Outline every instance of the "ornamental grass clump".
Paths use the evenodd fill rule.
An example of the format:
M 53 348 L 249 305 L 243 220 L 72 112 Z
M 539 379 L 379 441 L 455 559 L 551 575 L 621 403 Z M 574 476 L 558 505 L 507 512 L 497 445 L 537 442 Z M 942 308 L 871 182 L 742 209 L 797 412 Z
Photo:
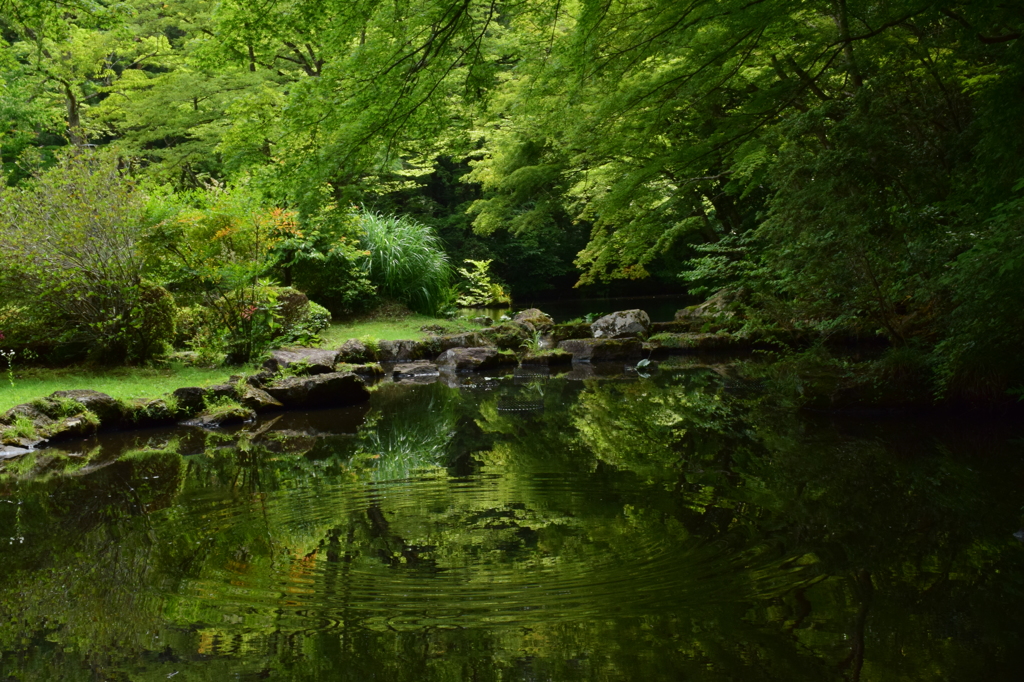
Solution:
M 403 303 L 416 312 L 433 316 L 449 304 L 452 297 L 450 264 L 439 239 L 431 228 L 407 218 L 365 212 L 360 216 L 363 246 L 370 253 L 363 259 L 362 266 L 381 295 Z

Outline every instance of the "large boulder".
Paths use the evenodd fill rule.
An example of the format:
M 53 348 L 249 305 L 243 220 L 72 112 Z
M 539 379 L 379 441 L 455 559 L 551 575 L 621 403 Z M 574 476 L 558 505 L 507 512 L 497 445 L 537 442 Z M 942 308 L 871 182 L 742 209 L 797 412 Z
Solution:
M 243 407 L 258 413 L 279 409 L 283 407 L 283 403 L 262 389 L 248 385 L 244 385 L 239 392 L 238 401 Z
M 125 421 L 130 423 L 137 428 L 141 428 L 175 424 L 179 415 L 163 399 L 149 400 L 140 399 L 133 402 L 129 405 L 125 417 Z
M 57 391 L 51 394 L 49 398 L 58 399 L 70 399 L 80 404 L 86 409 L 95 414 L 103 427 L 110 427 L 116 425 L 123 416 L 123 410 L 121 405 L 117 400 L 106 394 L 92 390 L 69 390 L 65 391 Z
M 687 328 L 681 331 L 703 332 L 715 331 L 736 325 L 736 314 L 734 310 L 737 302 L 745 296 L 745 290 L 733 291 L 723 289 L 715 294 L 699 305 L 691 306 L 677 311 L 675 315 L 675 322 Z
M 524 345 L 532 340 L 534 331 L 533 327 L 524 323 L 516 322 L 506 322 L 502 324 L 480 330 L 480 333 L 498 348 L 517 351 Z
M 363 363 L 372 362 L 376 359 L 376 352 L 364 342 L 358 339 L 349 339 L 343 344 L 339 350 L 339 361 L 347 363 L 359 364 Z
M 362 379 L 350 372 L 336 372 L 306 377 L 290 377 L 278 380 L 262 389 L 286 407 L 303 407 L 338 406 L 358 403 L 369 399 L 369 393 Z
M 440 336 L 429 340 L 438 353 L 456 348 L 478 348 L 491 345 L 488 339 L 480 333 L 475 331 L 453 334 Z
M 645 311 L 636 309 L 612 313 L 600 318 L 591 324 L 593 338 L 604 339 L 647 338 L 651 324 L 649 316 Z
M 531 308 L 518 313 L 513 318 L 513 322 L 526 325 L 536 331 L 548 331 L 553 326 L 554 322 L 551 316 L 536 308 Z
M 412 340 L 382 340 L 378 342 L 379 348 L 378 360 L 385 362 L 406 362 L 425 358 L 430 353 L 423 342 Z
M 479 347 L 470 348 L 454 348 L 447 350 L 437 358 L 436 363 L 443 368 L 456 371 L 468 371 L 485 370 L 500 366 L 500 357 L 498 352 L 495 348 Z
M 333 373 L 335 365 L 338 361 L 339 351 L 301 347 L 294 347 L 272 351 L 268 359 L 264 363 L 263 367 L 270 371 L 277 372 L 287 368 L 299 373 L 311 375 Z
M 206 406 L 207 390 L 199 387 L 184 387 L 174 390 L 171 395 L 178 408 L 178 413 L 184 416 L 191 416 L 202 412 Z
M 591 362 L 629 362 L 641 358 L 642 347 L 639 339 L 573 339 L 560 342 L 558 348 L 572 354 L 572 363 Z

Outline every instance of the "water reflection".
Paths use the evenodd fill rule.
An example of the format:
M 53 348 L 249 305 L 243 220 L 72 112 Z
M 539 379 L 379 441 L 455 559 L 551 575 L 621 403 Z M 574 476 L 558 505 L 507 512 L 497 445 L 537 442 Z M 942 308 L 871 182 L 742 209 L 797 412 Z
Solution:
M 1020 643 L 1021 545 L 1011 534 L 1021 526 L 1020 434 L 987 426 L 872 421 L 838 424 L 792 416 L 728 388 L 720 368 L 691 367 L 650 379 L 579 381 L 519 374 L 455 389 L 444 384 L 379 386 L 367 408 L 281 415 L 244 428 L 211 433 L 195 429 L 137 434 L 93 444 L 94 452 L 61 459 L 45 453 L 6 465 L 0 480 L 0 679 L 279 679 L 500 680 L 685 679 L 871 680 L 1008 679 Z

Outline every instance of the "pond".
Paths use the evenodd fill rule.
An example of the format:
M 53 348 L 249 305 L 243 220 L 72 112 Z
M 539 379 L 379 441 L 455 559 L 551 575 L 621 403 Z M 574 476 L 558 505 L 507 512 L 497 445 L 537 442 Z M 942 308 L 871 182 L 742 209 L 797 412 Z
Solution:
M 996 420 L 809 416 L 777 411 L 720 365 L 665 368 L 653 377 L 506 376 L 457 378 L 443 384 L 380 384 L 365 407 L 276 415 L 234 430 L 181 429 L 124 434 L 66 446 L 63 458 L 44 452 L 5 464 L 0 491 L 0 680 L 90 680 L 1015 680 L 1024 640 L 1024 550 L 1019 539 L 1023 479 L 1021 427 Z

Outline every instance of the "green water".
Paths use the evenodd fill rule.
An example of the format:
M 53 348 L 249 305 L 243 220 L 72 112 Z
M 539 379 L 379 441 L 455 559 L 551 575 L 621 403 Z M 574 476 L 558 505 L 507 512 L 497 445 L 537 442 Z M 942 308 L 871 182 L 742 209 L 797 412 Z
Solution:
M 1021 429 L 1004 421 L 808 417 L 781 412 L 713 369 L 694 367 L 643 379 L 479 378 L 464 386 L 384 384 L 364 408 L 280 415 L 234 431 L 162 430 L 64 446 L 77 457 L 55 458 L 46 453 L 6 464 L 0 479 L 0 680 L 899 680 L 1013 680 L 1024 645 L 1024 549 L 1016 537 L 1024 502 Z

